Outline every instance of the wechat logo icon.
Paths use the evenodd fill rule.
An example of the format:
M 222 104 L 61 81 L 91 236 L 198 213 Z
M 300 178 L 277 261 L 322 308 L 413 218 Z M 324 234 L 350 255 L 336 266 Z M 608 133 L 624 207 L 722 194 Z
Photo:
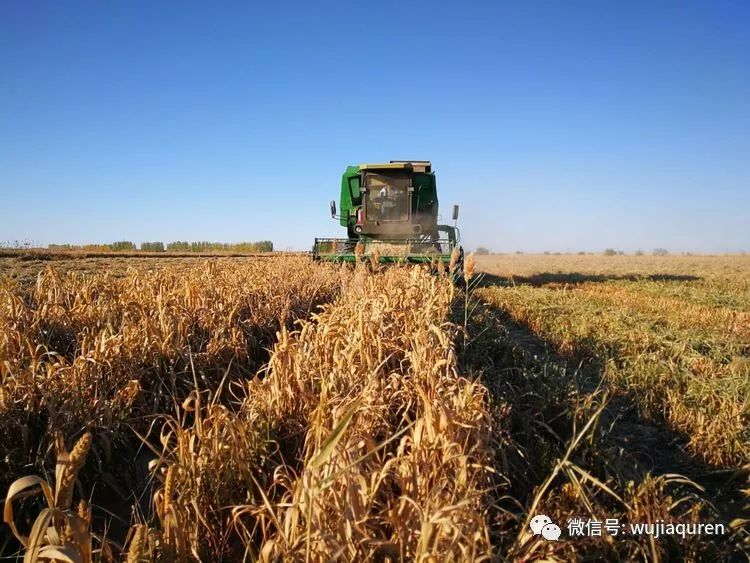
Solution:
M 529 527 L 534 535 L 540 535 L 545 539 L 549 541 L 557 541 L 561 534 L 561 530 L 548 516 L 541 514 L 534 516 L 530 522 Z

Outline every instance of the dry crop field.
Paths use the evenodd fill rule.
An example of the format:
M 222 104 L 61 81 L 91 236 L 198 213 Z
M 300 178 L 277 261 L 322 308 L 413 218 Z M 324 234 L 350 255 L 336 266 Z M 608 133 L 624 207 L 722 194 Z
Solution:
M 418 267 L 358 268 L 312 263 L 307 257 L 23 260 L 0 258 L 0 487 L 5 497 L 0 553 L 7 557 L 62 561 L 415 560 L 746 560 L 750 550 L 750 273 L 749 257 L 490 256 L 468 261 L 461 283 Z M 625 522 L 723 522 L 727 532 L 719 536 L 624 536 L 568 537 L 565 521 L 574 517 Z M 530 533 L 529 520 L 543 512 L 564 528 L 559 542 Z

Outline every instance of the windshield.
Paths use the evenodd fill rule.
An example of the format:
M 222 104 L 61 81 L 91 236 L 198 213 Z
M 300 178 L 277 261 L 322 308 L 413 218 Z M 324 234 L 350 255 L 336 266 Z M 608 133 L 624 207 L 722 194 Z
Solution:
M 390 174 L 386 176 L 378 174 L 366 174 L 367 193 L 366 202 L 366 221 L 404 221 L 409 219 L 409 177 L 405 174 Z

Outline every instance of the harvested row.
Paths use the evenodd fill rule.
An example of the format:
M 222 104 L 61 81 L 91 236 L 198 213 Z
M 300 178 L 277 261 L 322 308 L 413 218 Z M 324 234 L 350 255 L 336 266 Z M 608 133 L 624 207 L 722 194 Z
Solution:
M 635 282 L 629 281 L 621 281 L 609 282 L 603 285 L 602 289 L 615 287 L 645 296 L 649 296 L 659 299 L 670 298 L 685 304 L 727 308 L 733 310 L 750 312 L 750 282 L 746 277 L 732 280 L 702 280 L 684 281 L 657 281 L 642 279 Z M 584 284 L 591 287 L 596 284 Z
M 559 290 L 521 286 L 514 288 L 481 289 L 481 298 L 505 311 L 512 318 L 553 343 L 561 352 L 594 358 L 601 365 L 605 379 L 624 392 L 631 393 L 644 413 L 652 417 L 665 419 L 673 429 L 689 436 L 691 452 L 710 463 L 731 467 L 750 461 L 750 438 L 747 421 L 750 373 L 745 336 L 747 332 L 745 313 L 700 307 L 704 320 L 691 325 L 682 313 L 691 307 L 654 310 L 655 305 L 650 301 L 626 295 L 611 297 L 602 290 Z M 727 326 L 730 317 L 735 323 Z
M 697 281 L 701 278 L 708 281 L 735 282 L 746 283 L 750 272 L 750 255 L 730 254 L 718 256 L 702 255 L 681 256 L 677 255 L 661 256 L 640 256 L 634 255 L 614 256 L 565 254 L 561 255 L 500 255 L 478 256 L 479 269 L 492 275 L 507 277 L 514 277 L 517 281 L 528 280 L 532 281 L 553 280 L 574 282 L 579 281 L 634 280 L 639 278 L 678 281 Z
M 691 292 L 668 291 L 669 287 L 662 284 L 636 282 L 627 285 L 610 283 L 589 283 L 578 286 L 572 290 L 593 303 L 599 303 L 604 306 L 623 306 L 641 315 L 645 315 L 655 324 L 659 324 L 669 329 L 675 329 L 695 336 L 731 342 L 741 347 L 745 345 L 750 355 L 750 299 L 746 302 L 735 295 L 718 292 L 712 296 L 713 302 L 708 299 L 698 303 Z M 723 306 L 716 303 L 728 300 L 733 306 Z M 659 292 L 658 285 L 664 287 L 665 291 Z M 745 306 L 749 310 L 741 310 L 740 306 Z
M 491 398 L 494 426 L 494 474 L 499 478 L 489 513 L 493 548 L 501 560 L 536 561 L 734 560 L 750 553 L 745 523 L 741 518 L 743 501 L 742 484 L 749 481 L 739 472 L 731 481 L 731 494 L 736 502 L 719 499 L 686 476 L 692 467 L 688 455 L 680 456 L 668 433 L 640 418 L 622 397 L 613 396 L 607 385 L 598 386 L 588 366 L 544 346 L 544 340 L 510 320 L 503 309 L 492 305 L 481 289 L 469 300 L 474 312 L 468 323 L 469 342 L 460 359 L 465 372 L 481 377 Z M 620 524 L 661 521 L 693 525 L 699 522 L 724 522 L 726 535 L 681 537 L 614 536 L 606 530 L 593 538 L 586 529 L 577 536 L 572 525 L 592 519 L 600 523 L 617 520 Z M 529 522 L 538 514 L 548 515 L 563 530 L 560 542 L 550 542 L 530 532 Z
M 164 484 L 156 496 L 162 519 L 151 533 L 162 552 L 192 553 L 205 559 L 234 558 L 250 555 L 266 560 L 328 559 L 335 554 L 345 560 L 379 559 L 420 560 L 425 558 L 476 560 L 491 552 L 482 493 L 487 485 L 488 444 L 492 434 L 484 387 L 458 376 L 453 340 L 456 328 L 446 321 L 454 289 L 447 278 L 430 276 L 425 270 L 398 268 L 374 276 L 358 270 L 342 297 L 293 333 L 281 330 L 264 378 L 249 382 L 246 397 L 237 412 L 205 404 L 198 394 L 188 408 L 196 412 L 192 425 L 174 417 L 165 427 L 164 452 L 156 472 Z

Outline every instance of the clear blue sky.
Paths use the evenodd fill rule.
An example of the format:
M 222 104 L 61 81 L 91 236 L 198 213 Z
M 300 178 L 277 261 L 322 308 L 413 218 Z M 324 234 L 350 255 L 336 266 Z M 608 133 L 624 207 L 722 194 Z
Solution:
M 314 236 L 344 234 L 328 214 L 328 201 L 338 197 L 340 176 L 346 164 L 393 159 L 431 159 L 434 164 L 445 218 L 452 203 L 462 204 L 461 226 L 467 248 L 483 245 L 499 251 L 566 251 L 665 247 L 673 251 L 750 251 L 750 2 L 561 2 L 285 2 L 5 1 L 0 4 L 0 241 L 27 239 L 42 244 L 186 239 L 228 241 L 272 239 L 278 247 L 309 248 Z

